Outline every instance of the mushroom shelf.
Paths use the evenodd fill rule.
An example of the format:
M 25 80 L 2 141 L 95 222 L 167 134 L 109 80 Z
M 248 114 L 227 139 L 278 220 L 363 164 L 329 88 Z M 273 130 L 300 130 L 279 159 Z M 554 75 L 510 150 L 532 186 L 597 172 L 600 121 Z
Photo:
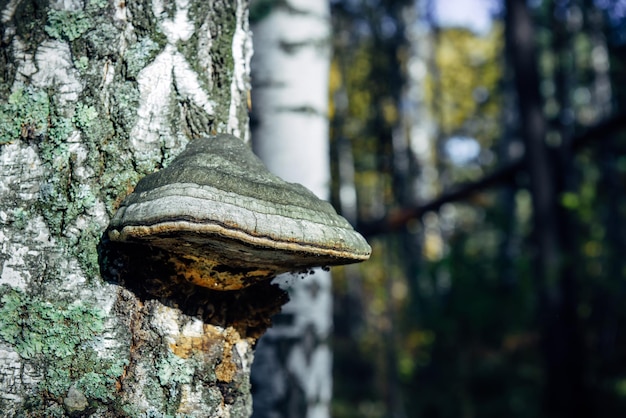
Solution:
M 178 275 L 196 284 L 217 290 L 236 290 L 285 272 L 304 271 L 313 267 L 355 263 L 369 259 L 371 249 L 365 240 L 329 203 L 319 199 L 311 192 L 299 184 L 289 183 L 270 173 L 243 141 L 231 135 L 221 135 L 193 140 L 182 153 L 173 160 L 169 166 L 140 180 L 135 189 L 123 202 L 110 223 L 108 235 L 112 241 L 138 243 L 157 247 L 167 251 Z

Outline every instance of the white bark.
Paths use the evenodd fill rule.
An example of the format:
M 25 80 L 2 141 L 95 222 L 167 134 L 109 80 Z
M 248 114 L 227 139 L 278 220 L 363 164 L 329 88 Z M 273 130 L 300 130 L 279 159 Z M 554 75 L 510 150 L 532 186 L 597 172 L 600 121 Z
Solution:
M 305 0 L 292 0 L 280 5 L 274 5 L 270 14 L 253 25 L 255 55 L 252 60 L 253 76 L 252 105 L 252 134 L 255 150 L 271 171 L 288 181 L 302 183 L 323 199 L 327 199 L 330 177 L 328 146 L 328 78 L 330 55 L 330 25 L 329 6 L 325 1 Z M 332 323 L 331 277 L 327 271 L 318 269 L 304 280 L 281 278 L 291 284 L 289 291 L 291 301 L 285 306 L 275 324 L 259 342 L 256 362 L 253 368 L 254 417 L 328 417 L 332 388 L 332 357 L 328 344 Z
M 102 235 L 119 203 L 140 177 L 168 163 L 193 137 L 214 132 L 226 132 L 249 138 L 246 103 L 251 49 L 245 0 L 215 4 L 198 0 L 120 2 L 100 0 L 37 3 L 27 0 L 4 2 L 0 27 L 3 44 L 0 85 L 0 405 L 1 416 L 178 416 L 247 417 L 251 411 L 248 378 L 255 336 L 245 335 L 244 328 L 204 321 L 201 310 L 190 312 L 179 299 L 140 295 L 123 283 L 115 282 L 116 261 L 97 251 Z

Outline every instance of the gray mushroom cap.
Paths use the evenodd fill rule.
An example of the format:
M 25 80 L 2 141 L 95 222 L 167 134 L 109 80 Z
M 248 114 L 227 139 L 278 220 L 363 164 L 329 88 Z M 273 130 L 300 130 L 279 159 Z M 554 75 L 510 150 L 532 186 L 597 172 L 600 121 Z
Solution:
M 363 237 L 327 202 L 321 200 L 301 185 L 284 181 L 269 172 L 243 141 L 231 135 L 223 135 L 195 140 L 164 169 L 140 180 L 133 193 L 126 198 L 110 223 L 109 236 L 112 241 L 138 242 L 159 247 L 170 252 L 178 273 L 196 284 L 222 290 L 237 289 L 287 271 L 299 271 L 318 266 L 348 264 L 367 260 L 372 250 Z

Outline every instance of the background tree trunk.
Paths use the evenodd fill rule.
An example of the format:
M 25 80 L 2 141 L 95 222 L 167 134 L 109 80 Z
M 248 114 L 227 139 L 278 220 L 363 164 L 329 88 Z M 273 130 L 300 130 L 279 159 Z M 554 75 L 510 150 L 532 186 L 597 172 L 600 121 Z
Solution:
M 255 53 L 252 60 L 252 137 L 255 150 L 271 171 L 288 181 L 302 183 L 323 199 L 328 199 L 330 177 L 328 143 L 328 73 L 330 57 L 330 25 L 329 6 L 325 1 L 308 1 L 271 2 L 268 10 L 266 2 L 251 3 Z M 275 324 L 259 342 L 252 374 L 254 401 L 254 417 L 328 417 L 332 388 L 331 354 L 328 344 L 332 323 L 332 309 L 331 278 L 329 272 L 318 269 L 305 280 L 290 279 L 289 293 L 291 300 L 275 320 Z
M 526 2 L 519 0 L 507 0 L 506 5 L 507 48 L 514 71 L 522 135 L 526 151 L 526 166 L 529 174 L 533 213 L 533 240 L 536 250 L 533 255 L 534 269 L 540 296 L 539 318 L 546 371 L 544 410 L 550 417 L 583 417 L 592 415 L 589 391 L 585 379 L 585 344 L 580 332 L 580 322 L 577 311 L 578 295 L 577 283 L 571 257 L 575 256 L 574 250 L 569 247 L 572 241 L 570 234 L 569 215 L 557 201 L 571 172 L 570 139 L 566 128 L 561 131 L 560 161 L 553 157 L 546 143 L 547 125 L 540 89 L 540 78 L 536 56 L 533 23 Z M 566 100 L 561 105 L 566 110 L 569 106 Z
M 1 12 L 0 155 L 0 408 L 4 416 L 134 416 L 183 414 L 218 417 L 250 416 L 249 372 L 256 335 L 234 324 L 208 322 L 206 312 L 213 305 L 208 295 L 191 310 L 182 297 L 141 295 L 116 278 L 119 267 L 100 239 L 117 207 L 141 177 L 166 165 L 191 139 L 222 131 L 248 139 L 247 101 L 250 47 L 246 1 L 208 2 L 197 0 L 119 2 L 115 1 L 51 2 L 16 0 L 3 3 Z

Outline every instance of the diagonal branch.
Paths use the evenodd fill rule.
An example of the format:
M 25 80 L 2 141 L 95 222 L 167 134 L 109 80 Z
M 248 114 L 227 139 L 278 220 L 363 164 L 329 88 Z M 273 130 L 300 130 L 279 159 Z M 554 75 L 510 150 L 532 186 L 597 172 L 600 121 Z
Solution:
M 439 210 L 444 204 L 468 199 L 475 194 L 491 187 L 513 182 L 518 173 L 525 169 L 524 158 L 519 158 L 474 182 L 463 183 L 443 193 L 433 200 L 419 206 L 407 207 L 390 210 L 385 218 L 373 221 L 360 222 L 357 226 L 357 230 L 367 237 L 378 235 L 387 232 L 397 231 L 406 225 L 410 220 L 421 218 L 426 212 Z M 622 130 L 626 129 L 626 114 L 622 113 L 606 119 L 587 129 L 579 135 L 573 138 L 572 145 L 573 150 L 577 151 L 586 146 L 605 139 L 609 136 Z

